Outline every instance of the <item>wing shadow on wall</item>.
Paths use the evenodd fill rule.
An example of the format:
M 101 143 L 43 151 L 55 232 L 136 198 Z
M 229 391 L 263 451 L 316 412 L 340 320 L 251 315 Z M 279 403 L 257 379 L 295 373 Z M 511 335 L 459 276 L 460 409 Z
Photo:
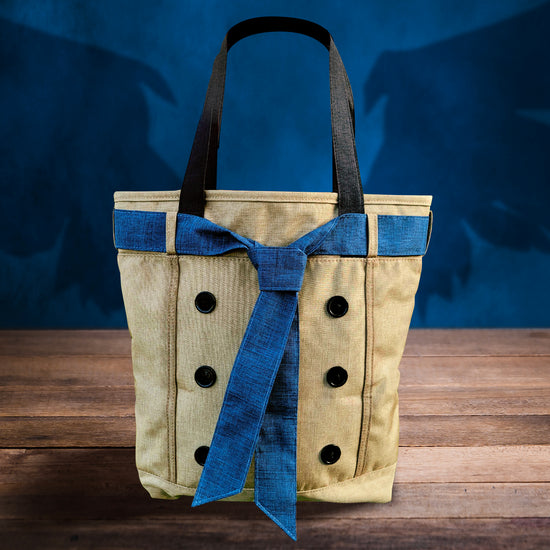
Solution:
M 179 187 L 176 175 L 148 144 L 149 119 L 144 86 L 168 102 L 176 103 L 166 83 L 158 73 L 145 65 L 101 49 L 53 36 L 0 18 L 0 119 L 1 174 L 3 189 L 0 205 L 0 254 L 4 265 L 0 269 L 2 312 L 0 324 L 4 326 L 94 326 L 105 322 L 110 313 L 122 307 L 119 279 L 111 233 L 112 193 L 117 190 L 175 189 Z M 43 318 L 57 310 L 59 318 Z
M 367 113 L 385 97 L 385 139 L 372 168 L 367 187 L 371 193 L 434 194 L 434 231 L 425 263 L 417 305 L 423 313 L 430 293 L 451 299 L 453 275 L 465 283 L 470 275 L 471 246 L 467 233 L 467 226 L 495 246 L 523 251 L 533 247 L 544 252 L 550 252 L 550 111 L 550 50 L 547 46 L 550 26 L 550 3 L 536 9 L 488 27 L 411 51 L 385 52 L 379 57 L 365 85 Z M 502 273 L 496 273 L 494 277 L 504 277 L 513 266 L 502 264 Z

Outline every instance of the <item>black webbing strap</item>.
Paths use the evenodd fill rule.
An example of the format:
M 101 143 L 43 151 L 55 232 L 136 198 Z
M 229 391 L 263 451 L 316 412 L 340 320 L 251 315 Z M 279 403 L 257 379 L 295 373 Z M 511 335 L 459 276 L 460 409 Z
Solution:
M 197 128 L 180 194 L 179 212 L 204 216 L 205 200 L 204 189 L 216 189 L 217 150 L 219 145 L 219 140 L 228 50 L 239 40 L 255 34 L 280 31 L 293 32 L 312 37 L 322 43 L 329 50 L 329 65 L 333 160 L 333 191 L 338 193 L 338 215 L 351 212 L 364 213 L 363 192 L 359 171 L 355 145 L 353 97 L 348 77 L 339 54 L 329 32 L 317 24 L 301 19 L 281 17 L 262 17 L 247 20 L 239 23 L 230 29 L 223 40 L 220 52 L 215 59 L 202 113 Z

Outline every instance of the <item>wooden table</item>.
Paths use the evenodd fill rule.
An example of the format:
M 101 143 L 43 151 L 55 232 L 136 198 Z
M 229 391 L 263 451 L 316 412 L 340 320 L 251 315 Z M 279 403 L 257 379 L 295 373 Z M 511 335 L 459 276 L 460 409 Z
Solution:
M 128 331 L 3 331 L 0 339 L 0 549 L 95 548 L 381 548 L 442 549 L 455 548 L 550 548 L 550 330 L 413 330 L 410 334 L 400 371 L 401 443 L 393 503 L 345 505 L 309 502 L 298 504 L 298 543 L 293 543 L 251 503 L 215 503 L 192 509 L 188 497 L 175 501 L 152 500 L 139 483 L 134 463 L 134 399 Z

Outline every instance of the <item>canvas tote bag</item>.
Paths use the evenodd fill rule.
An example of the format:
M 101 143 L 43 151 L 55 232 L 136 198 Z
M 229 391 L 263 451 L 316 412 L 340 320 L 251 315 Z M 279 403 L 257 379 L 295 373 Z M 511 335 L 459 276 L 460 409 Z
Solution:
M 252 500 L 291 537 L 296 540 L 295 500 L 346 502 L 385 502 L 390 501 L 398 450 L 398 368 L 404 347 L 431 228 L 430 196 L 363 195 L 354 140 L 354 107 L 348 78 L 331 36 L 324 28 L 305 20 L 273 17 L 245 20 L 229 30 L 216 59 L 181 191 L 115 192 L 114 235 L 127 320 L 132 339 L 132 358 L 135 383 L 136 459 L 140 480 L 152 497 L 170 499 L 194 494 L 193 506 L 220 499 Z M 329 53 L 333 164 L 333 192 L 307 192 L 216 190 L 216 168 L 227 54 L 236 41 L 254 34 L 273 31 L 300 32 L 321 42 Z

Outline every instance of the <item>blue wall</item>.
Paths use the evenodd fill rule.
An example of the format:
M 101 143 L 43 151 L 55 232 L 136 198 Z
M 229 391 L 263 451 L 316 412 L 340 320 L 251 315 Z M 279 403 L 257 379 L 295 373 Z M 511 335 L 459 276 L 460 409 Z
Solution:
M 116 190 L 163 190 L 179 188 L 202 105 L 213 60 L 225 31 L 239 20 L 260 15 L 287 15 L 314 20 L 330 29 L 349 73 L 356 101 L 358 152 L 365 193 L 434 194 L 434 231 L 417 298 L 414 327 L 549 326 L 550 198 L 550 2 L 520 0 L 441 2 L 433 0 L 319 2 L 271 1 L 258 2 L 198 0 L 65 2 L 18 0 L 0 4 L 0 327 L 120 327 L 126 324 L 111 233 L 112 193 Z M 219 189 L 332 190 L 327 50 L 305 37 L 277 33 L 246 39 L 230 52 L 218 172 Z

